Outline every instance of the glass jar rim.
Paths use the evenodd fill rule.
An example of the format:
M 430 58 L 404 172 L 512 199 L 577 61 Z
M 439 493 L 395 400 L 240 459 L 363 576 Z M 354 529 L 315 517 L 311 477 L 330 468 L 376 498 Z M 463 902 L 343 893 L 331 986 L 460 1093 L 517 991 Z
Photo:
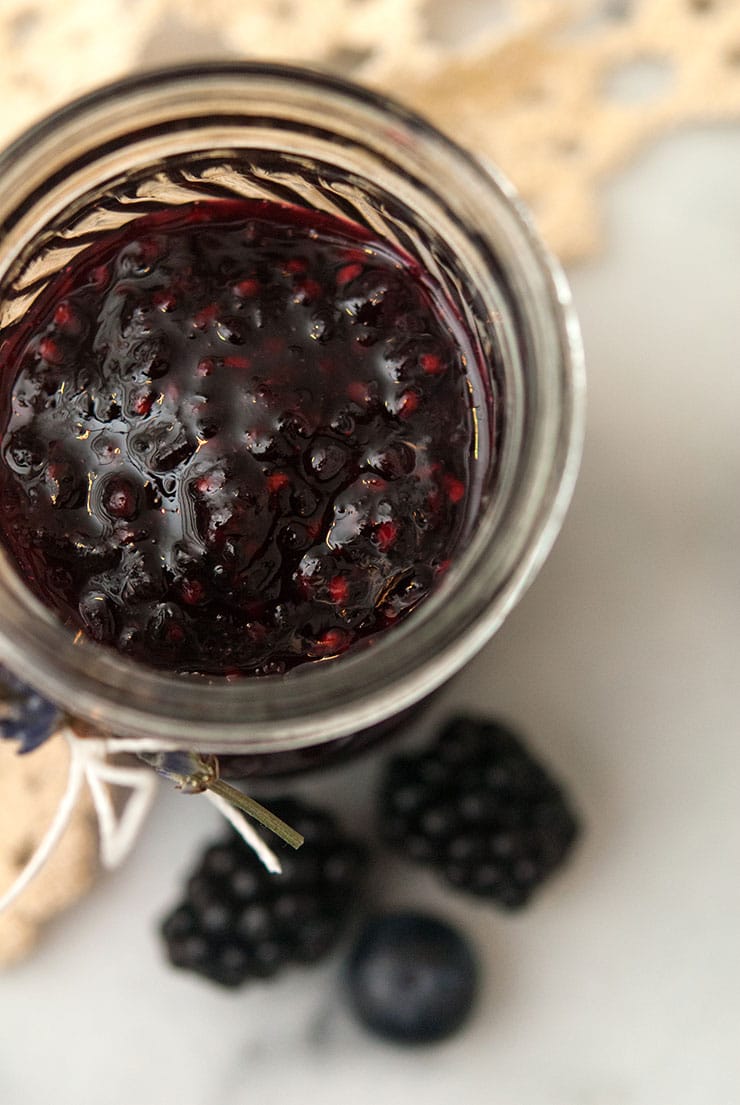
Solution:
M 539 416 L 546 431 L 536 443 L 529 483 L 510 505 L 505 531 L 481 524 L 440 588 L 406 620 L 376 642 L 336 662 L 305 665 L 286 675 L 211 682 L 156 671 L 89 643 L 73 646 L 71 635 L 17 581 L 5 580 L 4 618 L 0 628 L 0 658 L 67 709 L 116 733 L 155 738 L 158 746 L 197 746 L 205 750 L 273 751 L 320 743 L 371 725 L 410 706 L 444 682 L 484 644 L 523 594 L 550 550 L 570 501 L 580 460 L 584 417 L 584 369 L 580 334 L 564 272 L 540 240 L 516 192 L 498 170 L 482 162 L 417 115 L 385 96 L 319 70 L 260 62 L 228 63 L 176 67 L 135 75 L 84 96 L 37 123 L 0 155 L 0 182 L 7 181 L 6 198 L 24 180 L 24 203 L 0 199 L 0 223 L 6 230 L 39 199 L 32 187 L 45 147 L 64 148 L 74 136 L 145 98 L 192 111 L 208 89 L 224 99 L 229 88 L 276 96 L 291 88 L 292 103 L 323 103 L 328 120 L 348 119 L 370 132 L 393 136 L 399 150 L 407 143 L 421 159 L 450 174 L 478 209 L 495 214 L 497 230 L 511 239 L 510 275 L 542 343 L 544 395 Z M 485 219 L 475 232 L 486 235 Z

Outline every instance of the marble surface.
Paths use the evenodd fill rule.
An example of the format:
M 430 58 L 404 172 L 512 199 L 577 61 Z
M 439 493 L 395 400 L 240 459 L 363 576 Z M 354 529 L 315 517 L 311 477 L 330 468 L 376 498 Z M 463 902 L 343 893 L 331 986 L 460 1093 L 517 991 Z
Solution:
M 424 904 L 459 922 L 480 948 L 487 977 L 477 1016 L 464 1035 L 433 1050 L 406 1053 L 372 1040 L 351 1024 L 337 995 L 338 961 L 232 995 L 165 967 L 154 929 L 199 846 L 219 829 L 215 810 L 165 790 L 136 853 L 122 872 L 104 879 L 92 896 L 53 926 L 37 955 L 0 979 L 0 1102 L 4 1105 L 250 1105 L 256 1102 L 399 1105 L 411 1099 L 437 1105 L 736 1105 L 740 1100 L 740 801 L 740 689 L 736 660 L 740 629 L 740 540 L 739 330 L 740 128 L 725 127 L 680 133 L 652 148 L 606 191 L 610 246 L 602 258 L 571 272 L 587 348 L 590 389 L 588 433 L 581 478 L 563 534 L 542 574 L 499 634 L 437 704 L 440 717 L 461 704 L 514 718 L 574 790 L 589 830 L 574 862 L 523 916 L 509 918 L 441 890 L 435 880 L 385 859 L 373 873 L 373 897 L 390 906 Z M 372 758 L 301 785 L 306 793 L 349 812 L 359 828 L 369 827 L 377 760 Z

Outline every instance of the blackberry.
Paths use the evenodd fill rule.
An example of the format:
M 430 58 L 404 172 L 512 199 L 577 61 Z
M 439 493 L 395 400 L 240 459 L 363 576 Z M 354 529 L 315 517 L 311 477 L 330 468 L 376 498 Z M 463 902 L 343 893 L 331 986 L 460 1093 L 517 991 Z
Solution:
M 381 831 L 386 841 L 413 860 L 432 865 L 454 886 L 512 911 L 523 906 L 538 886 L 564 861 L 579 832 L 578 823 L 561 788 L 531 756 L 517 735 L 499 723 L 463 717 L 451 722 L 433 746 L 420 754 L 397 757 L 389 763 L 381 786 Z
M 296 799 L 281 799 L 269 802 L 270 809 L 304 836 L 305 842 L 298 851 L 281 854 L 282 875 L 270 875 L 253 852 L 235 832 L 207 848 L 188 883 L 186 897 L 164 921 L 161 930 L 172 965 L 194 971 L 222 985 L 235 988 L 250 978 L 269 978 L 288 963 L 311 964 L 323 958 L 338 941 L 357 892 L 366 857 L 364 847 L 343 835 L 333 817 Z
M 460 1028 L 470 1015 L 478 989 L 478 964 L 465 938 L 448 924 L 434 917 L 414 912 L 401 912 L 373 918 L 365 926 L 350 956 L 346 978 L 348 993 L 353 1010 L 361 1022 L 372 1031 L 397 1043 L 410 1044 L 433 1043 L 448 1037 Z

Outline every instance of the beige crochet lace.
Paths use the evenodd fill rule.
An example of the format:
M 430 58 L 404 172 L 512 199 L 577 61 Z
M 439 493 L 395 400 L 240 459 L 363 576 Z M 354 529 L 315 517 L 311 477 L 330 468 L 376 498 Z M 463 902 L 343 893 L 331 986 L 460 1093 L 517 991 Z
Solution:
M 472 149 L 498 163 L 521 189 L 550 244 L 568 261 L 588 253 L 599 244 L 598 187 L 603 177 L 656 131 L 686 121 L 730 118 L 740 115 L 740 0 L 208 0 L 64 0 L 0 0 L 0 142 L 6 141 L 35 118 L 78 93 L 136 68 L 202 57 L 256 57 L 310 62 L 327 66 L 384 89 L 413 106 Z

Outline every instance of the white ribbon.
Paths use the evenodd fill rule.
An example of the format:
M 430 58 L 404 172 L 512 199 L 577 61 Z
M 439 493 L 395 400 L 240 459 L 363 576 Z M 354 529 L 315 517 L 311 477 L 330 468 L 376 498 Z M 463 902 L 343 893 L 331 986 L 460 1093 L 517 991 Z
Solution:
M 79 738 L 68 726 L 59 733 L 66 739 L 70 753 L 67 784 L 51 823 L 35 852 L 8 890 L 0 898 L 0 914 L 14 902 L 40 872 L 48 861 L 69 823 L 84 783 L 88 785 L 98 821 L 100 861 L 104 868 L 111 870 L 121 865 L 135 846 L 156 795 L 157 777 L 152 768 L 117 764 L 110 761 L 109 756 L 123 752 L 141 750 L 141 744 L 131 740 Z M 282 868 L 277 857 L 242 814 L 221 797 L 206 790 L 204 795 L 221 813 L 254 852 L 269 872 L 279 874 Z M 111 787 L 122 787 L 131 791 L 119 815 L 111 796 Z

